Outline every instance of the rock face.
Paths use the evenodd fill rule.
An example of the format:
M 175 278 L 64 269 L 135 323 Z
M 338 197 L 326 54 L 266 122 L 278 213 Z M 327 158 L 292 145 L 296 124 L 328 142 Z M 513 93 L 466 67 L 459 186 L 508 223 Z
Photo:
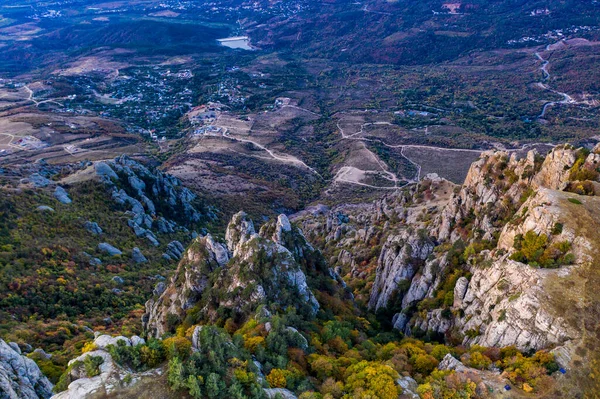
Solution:
M 439 370 L 453 370 L 461 372 L 467 371 L 468 369 L 464 364 L 450 354 L 446 354 L 446 355 L 439 364 L 438 367 Z
M 562 344 L 579 336 L 577 331 L 549 307 L 545 292 L 541 288 L 547 278 L 555 278 L 559 271 L 544 271 L 509 259 L 515 237 L 530 231 L 550 237 L 549 243 L 569 242 L 573 244 L 572 251 L 581 262 L 590 244 L 574 234 L 573 230 L 566 227 L 558 235 L 552 231 L 557 223 L 567 226 L 561 201 L 565 194 L 555 190 L 566 187 L 570 167 L 576 162 L 575 150 L 561 147 L 554 150 L 543 162 L 533 152 L 521 160 L 504 152 L 484 152 L 479 160 L 473 164 L 461 189 L 455 192 L 437 214 L 433 214 L 428 230 L 432 236 L 416 229 L 418 219 L 412 221 L 410 228 L 401 230 L 399 234 L 390 234 L 380 254 L 375 282 L 372 289 L 369 305 L 372 309 L 394 306 L 404 311 L 395 315 L 392 321 L 395 327 L 409 334 L 413 328 L 445 334 L 452 330 L 465 336 L 464 343 L 491 346 L 515 345 L 521 349 L 539 349 Z M 497 241 L 497 251 L 484 251 L 471 257 L 469 267 L 472 276 L 469 280 L 463 276 L 457 279 L 452 291 L 451 312 L 440 309 L 429 310 L 425 317 L 411 314 L 411 306 L 424 299 L 433 298 L 443 281 L 444 272 L 450 267 L 445 251 L 433 252 L 437 243 L 477 242 L 478 240 Z M 396 302 L 390 304 L 392 296 Z M 514 222 L 506 223 L 512 217 Z
M 535 177 L 534 182 L 537 186 L 544 187 L 555 190 L 560 190 L 564 189 L 566 184 L 569 179 L 570 169 L 576 161 L 576 157 L 574 149 L 568 146 L 562 146 L 556 148 L 545 158 L 540 171 Z
M 0 339 L 0 397 L 11 399 L 27 399 L 50 398 L 52 395 L 52 385 L 42 373 L 34 361 L 22 355 L 18 349 Z
M 146 304 L 146 313 L 143 318 L 144 329 L 152 335 L 159 337 L 172 328 L 175 321 L 179 322 L 185 317 L 186 311 L 194 306 L 200 299 L 204 291 L 209 285 L 209 275 L 218 268 L 223 266 L 229 260 L 228 256 L 222 256 L 227 251 L 222 245 L 214 241 L 211 235 L 200 237 L 194 240 L 188 249 L 184 254 L 175 274 L 166 288 L 162 290 L 159 296 L 150 300 Z
M 581 166 L 593 172 L 600 161 L 600 155 L 595 151 L 588 155 L 570 146 L 560 146 L 543 157 L 532 151 L 520 159 L 513 151 L 486 151 L 472 166 L 462 186 L 455 186 L 429 175 L 416 186 L 399 193 L 390 194 L 372 204 L 344 205 L 332 209 L 322 206 L 307 209 L 293 218 L 308 231 L 313 242 L 318 242 L 335 255 L 330 261 L 344 278 L 367 279 L 371 270 L 358 264 L 357 259 L 368 259 L 375 244 L 382 243 L 377 262 L 376 276 L 368 298 L 369 308 L 381 310 L 390 315 L 392 325 L 406 334 L 431 332 L 462 341 L 466 345 L 503 346 L 514 345 L 523 350 L 534 350 L 556 346 L 563 359 L 571 359 L 562 349 L 572 347 L 583 338 L 579 320 L 564 311 L 564 295 L 568 295 L 571 307 L 576 313 L 585 283 L 577 280 L 586 269 L 586 262 L 593 261 L 595 244 L 590 240 L 596 225 L 595 208 L 598 198 L 567 193 L 574 168 Z M 555 269 L 543 269 L 509 259 L 515 251 L 515 238 L 530 231 L 547 237 L 546 249 L 562 245 L 573 255 L 574 263 Z
M 499 347 L 514 345 L 521 349 L 542 349 L 554 344 L 561 344 L 578 336 L 577 332 L 572 330 L 562 317 L 553 316 L 544 304 L 544 293 L 537 289 L 541 284 L 543 277 L 539 271 L 517 262 L 502 258 L 492 264 L 488 269 L 475 271 L 459 309 L 463 309 L 464 317 L 456 320 L 456 324 L 463 331 L 479 331 L 480 335 L 469 340 L 474 344 Z M 489 309 L 483 313 L 481 309 Z
M 188 310 L 202 303 L 202 307 L 195 311 L 196 317 L 214 321 L 217 317 L 217 311 L 230 310 L 234 314 L 251 315 L 262 305 L 276 304 L 280 306 L 292 305 L 314 317 L 320 306 L 308 285 L 307 273 L 326 273 L 325 263 L 320 254 L 309 245 L 299 230 L 291 225 L 287 217 L 281 215 L 277 221 L 265 224 L 258 235 L 245 213 L 241 212 L 234 216 L 228 226 L 226 234 L 227 246 L 219 243 L 209 235 L 196 239 L 184 254 L 175 274 L 163 292 L 146 303 L 146 313 L 143 318 L 145 330 L 155 337 L 171 330 L 174 324 L 186 317 Z M 214 283 L 209 291 L 209 279 L 210 275 Z
M 182 186 L 179 180 L 158 170 L 150 170 L 143 165 L 125 156 L 109 161 L 96 162 L 94 166 L 96 174 L 101 181 L 109 188 L 112 200 L 123 207 L 129 216 L 127 223 L 137 236 L 147 239 L 152 245 L 157 246 L 161 244 L 160 235 L 173 233 L 179 231 L 189 233 L 188 228 L 202 219 L 214 219 L 214 215 L 210 210 L 204 215 L 195 208 L 196 195 L 186 188 Z M 179 260 L 184 249 L 180 243 L 175 246 L 171 245 L 179 242 L 171 242 L 163 258 L 169 260 Z
M 234 215 L 227 228 L 225 238 L 227 245 L 227 247 L 232 253 L 236 257 L 243 244 L 250 240 L 250 239 L 256 235 L 253 222 L 247 218 L 247 214 L 242 211 Z
M 109 353 L 105 350 L 106 346 L 110 344 L 115 345 L 117 341 L 121 340 L 127 345 L 135 345 L 145 342 L 140 338 L 135 336 L 130 339 L 123 337 L 113 337 L 105 335 L 99 335 L 94 342 L 98 349 L 90 352 L 85 353 L 69 362 L 71 369 L 69 376 L 70 383 L 67 390 L 59 393 L 52 398 L 55 399 L 74 399 L 104 397 L 119 397 L 119 393 L 133 387 L 143 381 L 154 381 L 164 373 L 164 369 L 160 368 L 141 373 L 135 373 L 125 369 L 117 364 Z M 91 378 L 86 375 L 85 368 L 83 364 L 84 359 L 90 356 L 101 357 L 103 360 L 99 367 L 100 374 Z
M 425 233 L 421 234 L 414 234 L 409 231 L 403 231 L 400 235 L 394 236 L 390 236 L 381 251 L 378 264 L 376 279 L 371 292 L 371 297 L 369 303 L 370 309 L 376 309 L 387 306 L 391 296 L 397 290 L 398 286 L 404 283 L 409 284 L 417 272 L 423 265 L 428 256 L 432 253 L 434 247 L 433 243 Z

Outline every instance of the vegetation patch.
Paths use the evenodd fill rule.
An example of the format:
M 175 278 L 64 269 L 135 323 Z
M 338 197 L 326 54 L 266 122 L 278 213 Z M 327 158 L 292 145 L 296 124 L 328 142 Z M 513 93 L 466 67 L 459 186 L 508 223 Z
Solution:
M 550 244 L 548 238 L 545 234 L 536 234 L 534 230 L 530 230 L 525 235 L 519 234 L 515 236 L 513 245 L 516 250 L 510 257 L 510 259 L 536 267 L 549 268 L 559 267 L 565 265 L 572 264 L 575 260 L 574 255 L 570 252 L 571 248 L 571 243 L 567 241 L 558 242 Z

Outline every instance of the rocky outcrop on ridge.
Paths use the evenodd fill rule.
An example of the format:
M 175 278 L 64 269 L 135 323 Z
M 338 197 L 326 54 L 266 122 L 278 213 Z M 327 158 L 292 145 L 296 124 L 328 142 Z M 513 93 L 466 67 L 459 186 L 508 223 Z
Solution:
M 75 399 L 90 398 L 117 397 L 135 386 L 145 382 L 154 385 L 154 389 L 162 389 L 157 384 L 157 380 L 166 372 L 162 367 L 143 372 L 133 372 L 117 364 L 107 350 L 107 345 L 117 345 L 117 340 L 128 346 L 142 344 L 144 340 L 135 336 L 130 339 L 122 336 L 116 337 L 105 335 L 99 335 L 94 339 L 95 350 L 87 352 L 69 362 L 68 377 L 69 384 L 67 390 L 59 393 L 51 398 L 56 399 Z M 86 373 L 83 361 L 88 357 L 98 357 L 102 359 L 98 369 L 98 375 L 89 377 Z
M 9 344 L 0 338 L 0 397 L 10 399 L 35 399 L 48 398 L 52 396 L 52 390 L 53 386 L 48 379 L 44 376 L 35 362 L 27 357 L 22 355 L 19 347 L 15 344 Z
M 148 301 L 143 321 L 145 330 L 151 335 L 159 337 L 185 318 L 191 308 L 195 308 L 196 317 L 212 320 L 217 318 L 217 309 L 221 313 L 226 309 L 236 315 L 250 315 L 262 305 L 269 306 L 275 302 L 280 307 L 290 303 L 314 316 L 320 307 L 308 284 L 307 273 L 316 272 L 326 273 L 326 268 L 319 253 L 312 248 L 298 229 L 290 224 L 286 216 L 282 215 L 274 222 L 265 224 L 258 234 L 245 213 L 241 212 L 233 216 L 226 232 L 226 246 L 218 242 L 210 235 L 195 240 L 186 252 L 169 284 L 159 296 Z M 212 279 L 213 285 L 208 284 Z
M 195 239 L 185 253 L 170 283 L 159 290 L 158 298 L 152 298 L 146 304 L 146 313 L 143 318 L 144 329 L 154 336 L 159 337 L 173 328 L 174 324 L 182 321 L 188 309 L 192 308 L 201 298 L 202 294 L 209 285 L 209 275 L 218 268 L 224 266 L 229 259 L 229 255 L 225 247 L 213 239 L 211 235 Z
M 434 247 L 434 244 L 425 232 L 418 233 L 408 230 L 403 230 L 400 235 L 391 236 L 386 242 L 382 248 L 378 263 L 377 276 L 371 292 L 371 298 L 369 303 L 369 307 L 375 309 L 388 306 L 388 302 L 398 286 L 404 283 L 408 284 L 412 281 L 418 271 L 423 268 L 425 262 L 432 252 Z
M 577 302 L 583 288 L 568 281 L 577 280 L 594 258 L 593 226 L 580 226 L 582 220 L 592 220 L 597 198 L 569 193 L 575 169 L 581 168 L 593 176 L 600 160 L 600 147 L 588 153 L 570 146 L 559 146 L 544 157 L 531 150 L 523 159 L 508 151 L 487 151 L 473 164 L 462 187 L 453 186 L 434 176 L 427 176 L 415 187 L 386 196 L 373 204 L 341 205 L 332 209 L 322 206 L 307 209 L 293 218 L 310 232 L 310 239 L 331 254 L 330 261 L 347 281 L 368 278 L 375 271 L 375 280 L 369 290 L 368 304 L 371 309 L 385 311 L 394 327 L 409 335 L 430 332 L 469 344 L 499 347 L 513 345 L 524 350 L 558 347 L 572 349 L 584 336 L 579 322 L 565 310 L 563 295 L 570 298 L 572 310 L 578 309 Z M 516 251 L 516 239 L 529 233 L 544 237 L 544 248 L 563 245 L 572 257 L 561 267 L 546 269 L 511 259 Z M 369 269 L 369 254 L 379 241 L 381 246 L 376 261 L 376 270 Z
M 94 163 L 94 170 L 96 174 L 111 190 L 111 198 L 126 209 L 130 217 L 127 223 L 138 237 L 144 237 L 149 240 L 151 244 L 156 246 L 160 245 L 159 235 L 182 231 L 187 232 L 189 227 L 203 219 L 213 219 L 217 216 L 209 209 L 204 215 L 197 209 L 195 203 L 197 196 L 187 188 L 182 186 L 181 182 L 176 178 L 157 170 L 152 170 L 126 156 L 122 156 L 110 161 L 102 161 Z

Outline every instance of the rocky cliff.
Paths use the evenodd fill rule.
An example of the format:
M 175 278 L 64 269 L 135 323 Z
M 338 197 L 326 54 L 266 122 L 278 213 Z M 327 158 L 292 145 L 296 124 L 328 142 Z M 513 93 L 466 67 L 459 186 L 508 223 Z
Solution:
M 436 337 L 458 343 L 501 347 L 513 345 L 523 350 L 554 349 L 559 363 L 566 368 L 573 368 L 576 348 L 589 341 L 597 342 L 596 329 L 573 316 L 582 317 L 583 301 L 595 309 L 599 301 L 585 288 L 596 278 L 589 265 L 597 263 L 595 249 L 600 240 L 596 231 L 596 208 L 600 201 L 595 197 L 598 175 L 599 147 L 591 151 L 560 145 L 544 157 L 531 150 L 523 159 L 513 153 L 498 151 L 485 152 L 472 166 L 462 186 L 454 186 L 434 176 L 427 176 L 415 187 L 390 195 L 370 205 L 342 205 L 335 208 L 315 207 L 296 215 L 297 222 L 313 230 L 311 237 L 324 248 L 334 266 L 358 295 L 365 285 L 356 283 L 357 277 L 374 281 L 366 284 L 369 294 L 367 306 L 388 318 L 390 324 L 408 335 Z
M 0 397 L 10 399 L 29 399 L 48 398 L 52 396 L 52 385 L 42 373 L 34 361 L 21 354 L 21 351 L 16 343 L 7 343 L 0 338 Z
M 299 229 L 292 226 L 285 215 L 280 215 L 277 221 L 265 224 L 257 234 L 252 222 L 245 213 L 241 212 L 233 216 L 225 234 L 226 244 L 217 243 L 210 235 L 197 238 L 187 250 L 168 286 L 155 291 L 157 295 L 147 302 L 143 320 L 145 329 L 152 335 L 159 337 L 184 321 L 193 324 L 202 320 L 215 321 L 221 318 L 231 318 L 238 321 L 254 313 L 261 307 L 268 313 L 271 306 L 282 308 L 291 305 L 310 316 L 314 316 L 319 308 L 319 304 L 308 285 L 309 275 L 317 273 L 324 275 L 328 272 L 320 253 L 310 246 Z

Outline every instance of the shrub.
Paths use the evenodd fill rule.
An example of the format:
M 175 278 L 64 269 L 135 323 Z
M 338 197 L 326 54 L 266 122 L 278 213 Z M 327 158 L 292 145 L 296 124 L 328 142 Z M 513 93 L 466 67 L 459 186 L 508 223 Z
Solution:
M 510 259 L 534 266 L 545 267 L 553 267 L 571 263 L 574 261 L 573 255 L 568 253 L 572 245 L 568 241 L 558 242 L 548 246 L 548 237 L 543 234 L 538 235 L 532 229 L 524 235 L 515 235 L 513 247 L 518 250 L 511 255 Z
M 83 347 L 82 349 L 82 353 L 85 353 L 93 351 L 97 349 L 97 348 L 96 344 L 92 341 L 91 342 L 87 342 Z
M 336 399 L 342 397 L 343 391 L 344 386 L 342 382 L 336 381 L 332 378 L 328 378 L 328 379 L 324 381 L 320 388 L 320 393 L 326 396 L 336 398 Z
M 261 336 L 255 336 L 257 337 L 252 337 L 248 338 L 244 341 L 244 345 L 246 349 L 248 349 L 251 353 L 255 353 L 257 348 L 260 346 L 264 347 L 265 345 L 265 339 Z
M 153 339 L 151 338 L 146 345 L 142 346 L 140 350 L 141 363 L 145 365 L 150 368 L 156 367 L 165 360 L 165 349 L 161 340 Z
M 412 361 L 414 369 L 419 373 L 424 374 L 428 374 L 432 372 L 437 366 L 439 362 L 435 357 L 426 354 L 422 354 L 415 357 L 414 361 Z
M 485 355 L 478 351 L 472 351 L 468 357 L 466 363 L 468 366 L 482 370 L 489 368 L 491 364 L 491 360 Z
M 286 370 L 276 369 L 272 369 L 270 373 L 266 377 L 267 381 L 272 388 L 285 388 L 287 384 L 286 377 L 291 373 Z
M 167 351 L 167 358 L 170 359 L 177 357 L 183 360 L 188 358 L 190 354 L 191 350 L 191 342 L 187 339 L 183 337 L 175 336 L 166 339 L 162 342 Z
M 563 225 L 564 224 L 556 222 L 558 223 L 555 223 L 552 230 L 552 234 L 554 235 L 558 235 L 562 233 L 563 229 Z
M 104 361 L 103 357 L 99 356 L 86 356 L 83 362 L 86 374 L 88 377 L 92 377 L 96 376 L 100 374 L 100 370 L 99 367 Z
M 440 361 L 447 355 L 445 354 L 451 353 L 451 352 L 450 348 L 445 345 L 435 345 L 432 350 L 430 354 L 438 360 Z
M 186 382 L 184 369 L 183 364 L 179 358 L 175 357 L 169 361 L 169 365 L 167 377 L 167 380 L 172 389 L 177 390 L 181 389 L 186 387 Z
M 389 366 L 376 362 L 365 361 L 363 360 L 349 367 L 346 371 L 344 389 L 348 398 L 357 397 L 361 397 L 366 398 L 370 397 L 382 399 L 396 399 L 401 392 L 401 388 L 397 387 L 395 381 L 398 377 L 398 373 Z
M 498 318 L 498 321 L 501 322 L 505 320 L 506 318 L 506 311 L 504 308 L 503 311 L 502 309 Z M 509 299 L 510 301 L 510 298 Z

